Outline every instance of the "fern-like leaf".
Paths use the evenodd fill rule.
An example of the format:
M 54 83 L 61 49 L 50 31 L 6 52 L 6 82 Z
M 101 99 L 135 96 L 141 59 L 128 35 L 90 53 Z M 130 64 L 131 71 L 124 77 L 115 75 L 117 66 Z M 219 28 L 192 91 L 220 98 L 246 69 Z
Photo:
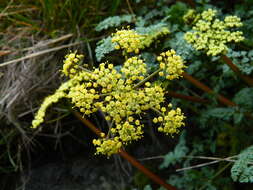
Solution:
M 131 23 L 133 19 L 134 15 L 123 15 L 119 16 L 115 16 L 109 17 L 104 20 L 97 25 L 95 29 L 96 31 L 100 31 L 105 30 L 111 27 L 117 27 L 121 25 L 123 23 Z
M 167 24 L 165 23 L 160 23 L 152 25 L 145 27 L 136 27 L 135 29 L 138 34 L 147 35 L 153 34 L 159 32 L 162 28 L 166 28 L 167 26 Z
M 231 58 L 233 62 L 241 71 L 243 73 L 247 75 L 250 75 L 253 71 L 253 50 L 248 51 L 235 51 L 231 49 L 230 48 L 227 55 Z
M 165 155 L 163 163 L 160 165 L 160 169 L 166 168 L 170 165 L 173 165 L 178 162 L 182 160 L 183 157 L 187 154 L 189 150 L 187 146 L 186 145 L 186 141 L 185 136 L 186 138 L 186 133 L 187 132 L 183 131 L 180 137 L 179 142 L 176 146 L 174 150 L 175 151 L 169 152 L 169 153 Z
M 233 100 L 235 103 L 245 108 L 251 110 L 253 106 L 253 101 L 252 103 L 253 97 L 253 88 L 244 88 L 238 92 L 235 96 Z
M 143 43 L 145 47 L 150 47 L 151 44 L 157 39 L 162 36 L 169 34 L 170 32 L 167 25 L 164 23 L 160 23 L 158 24 L 153 25 L 146 27 L 137 27 L 135 28 L 136 32 L 142 35 L 144 35 L 146 36 L 144 40 L 141 42 Z
M 190 44 L 185 41 L 184 37 L 184 33 L 182 32 L 177 32 L 174 38 L 171 39 L 166 41 L 163 48 L 167 48 L 169 47 L 175 50 L 179 56 L 180 55 L 184 60 L 191 60 L 197 52 L 194 49 Z
M 104 56 L 109 53 L 113 51 L 114 49 L 114 44 L 112 42 L 112 37 L 110 36 L 102 40 L 97 43 L 97 46 L 95 50 L 97 60 L 100 61 L 101 61 Z
M 234 181 L 244 183 L 253 183 L 253 166 L 249 164 L 251 162 L 252 164 L 253 160 L 253 146 L 250 146 L 241 152 L 238 156 L 238 160 L 236 161 L 231 169 L 231 176 Z

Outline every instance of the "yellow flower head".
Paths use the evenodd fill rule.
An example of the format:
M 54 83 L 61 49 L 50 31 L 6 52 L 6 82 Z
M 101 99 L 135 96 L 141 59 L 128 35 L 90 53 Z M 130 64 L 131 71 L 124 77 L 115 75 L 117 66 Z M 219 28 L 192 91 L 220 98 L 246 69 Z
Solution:
M 184 72 L 183 69 L 187 67 L 183 64 L 183 59 L 178 55 L 175 54 L 177 53 L 173 50 L 169 50 L 166 52 L 164 52 L 160 54 L 161 55 L 157 57 L 157 59 L 160 64 L 160 68 L 162 71 L 158 74 L 161 76 L 166 76 L 167 79 L 170 80 L 181 77 L 182 73 Z
M 123 65 L 121 72 L 124 73 L 127 78 L 131 81 L 139 80 L 143 80 L 145 75 L 146 75 L 147 71 L 146 65 L 143 60 L 137 57 L 132 57 L 128 59 L 127 59 Z
M 226 16 L 223 22 L 216 18 L 217 10 L 208 9 L 200 14 L 200 18 L 193 27 L 193 31 L 187 32 L 184 37 L 187 42 L 191 44 L 197 50 L 203 50 L 209 55 L 215 56 L 217 55 L 226 53 L 228 49 L 226 44 L 230 42 L 239 42 L 244 40 L 243 33 L 240 31 L 230 31 L 230 29 L 235 28 L 242 26 L 242 22 L 240 20 L 237 16 Z
M 67 92 L 66 92 L 72 84 L 72 80 L 70 80 L 62 84 L 59 88 L 54 94 L 49 96 L 44 99 L 43 103 L 42 103 L 40 108 L 36 114 L 34 120 L 32 122 L 32 128 L 37 128 L 40 124 L 44 122 L 44 120 L 47 108 L 51 106 L 52 104 L 57 103 L 60 99 L 65 97 L 67 96 Z
M 153 31 L 147 34 L 138 34 L 135 30 L 131 29 L 130 30 L 129 27 L 127 29 L 123 29 L 119 30 L 115 33 L 112 36 L 112 43 L 115 43 L 115 49 L 120 50 L 118 49 L 122 49 L 124 52 L 125 53 L 131 53 L 133 52 L 138 55 L 140 50 L 150 46 L 156 39 L 162 36 L 166 35 L 170 33 L 168 28 L 166 27 L 162 27 L 158 29 L 160 30 Z
M 162 111 L 161 116 L 157 117 L 156 116 L 153 120 L 154 123 L 158 123 L 162 124 L 158 127 L 158 131 L 162 132 L 168 135 L 169 134 L 173 135 L 174 134 L 179 132 L 179 128 L 185 125 L 183 121 L 185 118 L 184 114 L 182 113 L 180 108 L 172 109 L 171 110 L 172 105 L 170 104 L 169 103 L 168 108 L 162 107 L 161 110 Z
M 82 60 L 84 56 L 83 55 L 79 55 L 74 52 L 75 53 L 70 53 L 65 56 L 65 60 L 62 62 L 64 62 L 62 71 L 64 74 L 65 75 L 71 78 L 75 76 L 77 74 L 78 66 L 77 64 Z
M 186 24 L 192 24 L 196 23 L 196 22 L 200 17 L 200 15 L 198 14 L 196 14 L 196 10 L 192 9 L 189 9 L 187 13 L 183 16 L 183 19 Z
M 119 30 L 115 33 L 113 34 L 112 41 L 114 43 L 116 43 L 115 48 L 116 49 L 122 49 L 126 52 L 129 53 L 133 52 L 137 54 L 139 53 L 139 50 L 143 48 L 141 41 L 142 41 L 144 37 L 136 32 L 137 31 L 132 30 L 128 28 L 129 29 L 125 29 Z

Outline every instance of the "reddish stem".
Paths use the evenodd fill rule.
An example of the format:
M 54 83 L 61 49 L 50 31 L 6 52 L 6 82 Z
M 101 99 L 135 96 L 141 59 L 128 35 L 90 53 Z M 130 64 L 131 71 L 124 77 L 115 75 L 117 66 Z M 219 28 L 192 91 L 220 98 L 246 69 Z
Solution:
M 120 149 L 119 154 L 135 167 L 145 174 L 148 177 L 156 183 L 160 185 L 169 190 L 177 190 L 176 188 L 171 185 L 166 183 L 165 181 L 155 174 L 149 170 L 145 167 L 133 157 L 126 152 L 124 150 Z M 85 125 L 93 131 L 96 135 L 101 136 L 101 131 L 97 128 L 88 120 L 82 117 L 82 115 L 76 111 L 73 111 L 72 109 L 73 114 Z
M 202 90 L 210 94 L 215 94 L 215 92 L 210 88 L 193 77 L 185 72 L 182 74 L 185 79 L 189 81 L 197 87 Z M 219 94 L 217 94 L 217 99 L 223 104 L 229 106 L 236 106 L 236 104 L 225 97 Z
M 183 94 L 176 93 L 172 91 L 167 90 L 166 93 L 167 94 L 172 97 L 186 100 L 199 103 L 208 103 L 209 101 L 198 97 L 185 95 Z
M 134 166 L 141 171 L 152 180 L 158 184 L 164 187 L 169 190 L 178 190 L 175 187 L 167 183 L 162 179 L 158 176 L 149 170 L 145 167 L 133 157 L 123 150 L 121 149 L 119 153 L 119 154 Z
M 248 85 L 253 86 L 253 79 L 249 77 L 246 75 L 242 74 L 238 67 L 234 64 L 233 63 L 231 59 L 225 55 L 222 55 L 221 57 L 224 62 L 225 60 L 225 62 L 235 73 L 238 76 L 248 84 Z
M 184 72 L 182 75 L 183 75 L 183 77 L 189 81 L 197 87 L 202 90 L 210 94 L 214 94 L 215 92 L 207 86 L 196 79 L 190 75 Z M 237 104 L 236 104 L 225 97 L 219 94 L 217 94 L 217 99 L 223 104 L 227 106 L 237 106 Z M 248 116 L 248 118 L 253 120 L 253 117 L 251 113 L 245 112 L 247 113 L 244 113 L 247 118 Z

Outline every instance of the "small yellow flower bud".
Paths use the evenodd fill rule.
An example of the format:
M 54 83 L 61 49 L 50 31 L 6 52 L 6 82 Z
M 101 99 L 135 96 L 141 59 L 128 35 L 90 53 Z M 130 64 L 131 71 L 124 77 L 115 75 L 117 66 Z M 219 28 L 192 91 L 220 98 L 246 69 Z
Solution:
M 156 119 L 155 117 L 153 120 L 154 123 L 157 123 L 158 121 L 157 117 Z
M 158 62 L 162 61 L 162 56 L 158 56 L 157 59 L 157 61 L 160 61 Z
M 163 121 L 163 117 L 161 116 L 159 116 L 158 119 L 159 122 L 162 122 Z

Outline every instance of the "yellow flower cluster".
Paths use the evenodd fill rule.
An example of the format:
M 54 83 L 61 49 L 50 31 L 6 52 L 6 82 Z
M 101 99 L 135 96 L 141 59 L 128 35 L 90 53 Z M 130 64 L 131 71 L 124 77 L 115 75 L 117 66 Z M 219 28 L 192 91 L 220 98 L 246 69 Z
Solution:
M 153 107 L 159 109 L 161 104 L 164 100 L 164 94 L 163 89 L 159 86 L 155 85 L 151 87 L 151 83 L 147 82 L 145 84 L 145 88 L 135 88 L 136 83 L 143 79 L 146 73 L 146 66 L 144 66 L 144 62 L 136 57 L 132 57 L 127 60 L 120 71 L 126 76 L 122 76 L 117 80 L 115 88 L 109 93 L 107 92 L 108 95 L 104 96 L 103 104 L 100 105 L 100 109 L 106 114 L 106 119 L 109 121 L 114 122 L 114 126 L 111 127 L 110 131 L 113 136 L 111 138 L 100 140 L 98 145 L 96 140 L 97 151 L 98 153 L 110 155 L 110 154 L 117 153 L 117 149 L 113 146 L 121 141 L 121 145 L 125 145 L 134 140 L 137 140 L 142 137 L 142 128 L 143 126 L 137 118 L 136 120 L 136 114 L 139 115 L 145 111 Z M 111 145 L 111 149 L 107 146 Z M 128 65 L 131 63 L 132 65 Z M 128 72 L 131 71 L 132 73 Z
M 150 47 L 151 44 L 158 38 L 169 34 L 170 32 L 168 28 L 166 27 L 165 27 L 161 28 L 161 29 L 151 33 L 152 34 L 149 34 L 145 35 L 144 39 L 141 41 L 143 48 L 146 47 Z
M 215 10 L 209 9 L 201 13 L 198 20 L 196 22 L 193 27 L 193 32 L 187 32 L 184 37 L 187 42 L 193 45 L 196 50 L 204 50 L 208 55 L 217 56 L 215 55 L 226 53 L 228 49 L 226 44 L 230 42 L 239 42 L 244 39 L 242 31 L 231 31 L 228 29 L 233 29 L 242 26 L 240 19 L 236 16 L 229 16 L 225 17 L 224 21 L 218 20 L 220 19 L 215 18 L 217 11 Z
M 183 64 L 183 60 L 180 56 L 176 55 L 176 52 L 172 49 L 173 50 L 169 50 L 166 52 L 161 53 L 160 56 L 157 57 L 157 60 L 160 64 L 161 73 L 160 71 L 159 74 L 161 76 L 166 76 L 167 79 L 171 80 L 181 77 L 182 73 L 184 72 L 183 69 L 187 67 Z
M 45 99 L 33 122 L 33 127 L 37 127 L 44 119 L 46 108 L 61 98 L 65 97 L 71 100 L 72 104 L 80 110 L 85 116 L 100 110 L 105 113 L 105 118 L 110 125 L 107 135 L 104 134 L 98 139 L 93 140 L 93 144 L 96 146 L 97 154 L 103 154 L 109 156 L 118 152 L 119 148 L 143 137 L 143 125 L 140 120 L 142 114 L 151 109 L 159 110 L 164 113 L 163 120 L 163 128 L 159 127 L 160 131 L 166 134 L 172 134 L 178 132 L 178 128 L 184 125 L 182 121 L 184 118 L 179 108 L 175 110 L 166 111 L 160 104 L 164 104 L 164 89 L 158 84 L 153 84 L 147 81 L 148 76 L 146 63 L 140 58 L 135 56 L 130 58 L 125 61 L 120 71 L 117 71 L 112 64 L 106 63 L 101 63 L 98 68 L 92 71 L 84 70 L 79 70 L 76 73 L 62 72 L 71 78 L 68 82 L 64 83 L 56 92 L 55 94 Z M 185 67 L 180 57 L 175 54 L 175 51 L 172 50 L 161 54 L 161 63 L 167 64 L 163 69 L 169 79 L 178 78 L 182 72 L 181 70 Z M 69 54 L 64 64 L 64 71 L 68 71 L 71 66 L 67 67 L 65 63 L 77 58 L 82 59 L 81 55 L 74 54 Z
M 153 120 L 154 123 L 161 123 L 162 125 L 158 127 L 158 131 L 162 132 L 166 134 L 171 134 L 178 133 L 179 131 L 178 129 L 183 126 L 185 125 L 183 121 L 185 118 L 184 114 L 182 113 L 180 108 L 172 109 L 171 110 L 172 105 L 170 104 L 169 103 L 168 108 L 164 107 L 161 108 L 161 114 L 159 117 L 155 117 Z
M 142 131 L 143 125 L 141 125 L 139 120 L 134 120 L 134 118 L 133 117 L 129 117 L 126 121 L 116 125 L 116 127 L 111 129 L 111 131 L 110 131 L 114 137 L 108 138 L 93 139 L 93 144 L 98 147 L 96 149 L 96 154 L 103 154 L 109 156 L 113 154 L 118 153 L 120 148 L 125 144 L 125 145 L 134 140 L 138 140 L 138 139 L 142 138 L 143 130 Z
M 141 125 L 139 120 L 133 120 L 135 119 L 132 116 L 128 117 L 127 121 L 124 122 L 115 126 L 117 127 L 112 130 L 113 135 L 114 134 L 118 134 L 120 139 L 126 144 L 131 141 L 140 139 L 142 137 L 143 131 L 142 129 L 143 125 Z
M 112 43 L 116 43 L 115 47 L 114 48 L 118 50 L 121 49 L 125 51 L 122 53 L 129 53 L 133 52 L 136 54 L 138 54 L 140 50 L 140 49 L 144 49 L 145 47 L 149 47 L 157 38 L 168 34 L 170 33 L 168 28 L 164 27 L 159 30 L 156 31 L 149 34 L 145 35 L 138 34 L 135 30 L 131 29 L 130 30 L 129 27 L 126 29 L 118 30 L 117 32 L 113 34 L 112 39 Z
M 187 24 L 194 24 L 200 17 L 200 15 L 196 13 L 197 12 L 193 9 L 189 9 L 185 15 L 183 17 L 184 22 Z
M 122 143 L 120 142 L 118 137 L 116 137 L 112 139 L 104 139 L 106 138 L 99 139 L 95 139 L 93 140 L 93 144 L 97 146 L 96 150 L 96 154 L 103 154 L 108 156 L 108 157 L 119 152 L 120 148 L 122 147 Z
M 126 118 L 135 114 L 141 114 L 142 112 L 154 107 L 159 109 L 160 107 L 160 103 L 164 101 L 164 94 L 163 89 L 159 86 L 145 87 L 147 88 L 141 89 L 133 89 L 133 86 L 127 85 L 123 86 L 124 84 L 119 89 L 113 92 L 109 95 L 105 97 L 104 105 L 101 108 L 102 111 L 108 114 L 108 119 L 109 121 L 112 117 L 116 124 L 117 124 L 121 122 Z
M 38 111 L 35 116 L 34 120 L 32 122 L 32 128 L 37 128 L 40 124 L 44 122 L 45 114 L 48 107 L 52 105 L 52 104 L 57 102 L 62 98 L 66 97 L 66 90 L 68 90 L 71 85 L 72 80 L 70 80 L 62 84 L 59 88 L 53 95 L 46 97 L 41 105 L 40 109 Z
M 205 21 L 210 21 L 211 22 L 217 13 L 217 11 L 213 9 L 209 9 L 207 10 L 202 12 L 201 14 L 201 18 L 207 20 Z
M 75 53 L 71 53 L 66 55 L 65 58 L 63 66 L 63 70 L 62 71 L 65 75 L 71 78 L 75 76 L 77 73 L 78 66 L 77 64 L 83 59 L 83 55 L 77 55 L 76 52 Z
M 128 79 L 128 81 L 126 82 L 131 83 L 133 81 L 139 80 L 143 80 L 145 75 L 146 75 L 147 71 L 146 65 L 143 60 L 135 56 L 136 57 L 132 57 L 126 60 L 121 70 L 121 72 L 125 74 L 125 75 Z
M 241 27 L 243 25 L 240 18 L 236 16 L 227 16 L 227 18 L 226 16 L 224 20 L 225 22 L 225 26 L 228 27 L 232 28 L 235 27 Z
M 67 96 L 69 98 L 70 98 L 73 104 L 80 109 L 80 112 L 85 113 L 83 114 L 88 115 L 97 111 L 102 106 L 102 102 L 100 100 L 102 95 L 106 93 L 110 93 L 118 87 L 119 80 L 122 76 L 115 70 L 112 64 L 108 64 L 102 63 L 99 67 L 92 72 L 89 72 L 83 71 L 79 73 L 74 77 L 73 76 L 74 85 L 70 87 L 70 90 Z
M 139 50 L 143 48 L 141 41 L 142 41 L 144 37 L 136 32 L 136 31 L 129 29 L 121 29 L 123 30 L 118 30 L 117 32 L 113 34 L 112 41 L 114 43 L 116 43 L 115 48 L 116 49 L 122 49 L 129 53 L 133 52 L 137 54 L 139 53 Z

